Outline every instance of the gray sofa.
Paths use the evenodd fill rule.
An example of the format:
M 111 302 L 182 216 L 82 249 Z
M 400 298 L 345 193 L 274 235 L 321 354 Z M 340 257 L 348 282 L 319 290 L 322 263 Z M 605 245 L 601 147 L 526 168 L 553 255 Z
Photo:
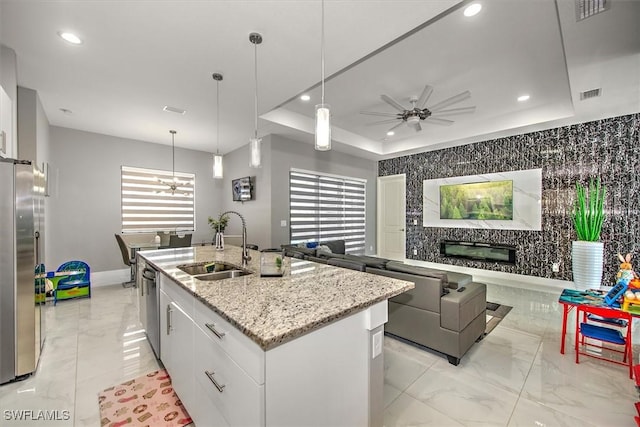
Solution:
M 344 241 L 333 241 L 319 244 L 330 248 L 331 252 L 316 248 L 301 248 L 290 245 L 282 245 L 286 255 L 317 262 L 341 265 L 371 273 L 413 282 L 416 287 L 389 300 L 389 319 L 384 333 L 445 354 L 451 364 L 458 365 L 462 357 L 472 346 L 475 342 L 483 338 L 486 324 L 486 284 L 473 282 L 470 275 L 410 265 L 381 258 L 344 254 Z M 328 262 L 339 258 L 343 263 Z
M 486 324 L 486 284 L 472 282 L 470 276 L 464 277 L 458 274 L 451 275 L 456 281 L 450 282 L 448 276 L 452 273 L 408 265 L 395 261 L 389 261 L 385 269 L 367 268 L 366 272 L 413 282 L 416 287 L 389 300 L 389 319 L 384 332 L 445 354 L 451 364 L 458 365 L 462 357 L 472 346 L 477 341 L 483 338 Z

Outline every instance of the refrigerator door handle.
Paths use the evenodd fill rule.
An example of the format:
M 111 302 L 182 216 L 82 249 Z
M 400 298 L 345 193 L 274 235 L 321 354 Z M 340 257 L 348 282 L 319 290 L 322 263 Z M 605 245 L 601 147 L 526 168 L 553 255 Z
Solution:
M 39 243 L 40 233 L 39 231 L 35 231 L 34 235 L 35 237 L 35 248 L 36 262 L 36 266 L 39 266 L 40 264 L 40 256 Z

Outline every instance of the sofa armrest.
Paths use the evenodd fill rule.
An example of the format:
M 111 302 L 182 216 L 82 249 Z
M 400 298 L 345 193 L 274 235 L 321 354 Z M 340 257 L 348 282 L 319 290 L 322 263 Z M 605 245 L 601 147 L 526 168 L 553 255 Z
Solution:
M 440 319 L 441 327 L 454 331 L 461 331 L 473 320 L 486 311 L 486 284 L 472 282 L 465 285 L 465 290 L 462 292 L 452 291 L 445 295 L 440 300 Z
M 366 272 L 383 276 L 390 277 L 411 282 L 415 284 L 414 288 L 391 298 L 391 301 L 420 309 L 437 313 L 441 310 L 441 305 L 440 301 L 444 286 L 440 278 L 421 276 L 400 272 L 367 267 Z

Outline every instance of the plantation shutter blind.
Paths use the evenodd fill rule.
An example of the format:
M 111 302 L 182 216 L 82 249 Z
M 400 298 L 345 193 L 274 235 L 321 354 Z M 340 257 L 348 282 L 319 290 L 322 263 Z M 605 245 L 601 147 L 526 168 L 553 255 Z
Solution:
M 344 239 L 346 253 L 361 254 L 365 252 L 365 202 L 366 180 L 351 178 L 322 175 L 317 173 L 291 170 L 290 175 L 290 241 L 292 245 L 304 242 L 317 242 Z
M 163 183 L 173 181 L 173 171 L 165 171 L 122 166 L 121 171 L 121 197 L 122 231 L 126 233 L 139 232 L 172 231 L 195 231 L 194 194 L 195 174 L 175 172 L 177 187 L 173 194 L 168 184 Z

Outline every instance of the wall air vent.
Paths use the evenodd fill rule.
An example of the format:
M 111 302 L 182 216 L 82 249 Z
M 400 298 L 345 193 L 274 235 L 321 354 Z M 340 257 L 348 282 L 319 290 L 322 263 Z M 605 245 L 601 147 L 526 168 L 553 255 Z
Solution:
M 609 9 L 610 7 L 611 0 L 575 0 L 576 8 L 576 20 L 580 21 L 602 12 Z
M 580 100 L 584 100 L 596 97 L 599 97 L 601 94 L 601 90 L 602 89 L 599 88 L 595 89 L 589 90 L 582 92 L 580 92 Z
M 164 106 L 163 109 L 163 110 L 168 112 L 172 112 L 184 115 L 186 112 L 186 110 L 180 108 L 168 106 Z

